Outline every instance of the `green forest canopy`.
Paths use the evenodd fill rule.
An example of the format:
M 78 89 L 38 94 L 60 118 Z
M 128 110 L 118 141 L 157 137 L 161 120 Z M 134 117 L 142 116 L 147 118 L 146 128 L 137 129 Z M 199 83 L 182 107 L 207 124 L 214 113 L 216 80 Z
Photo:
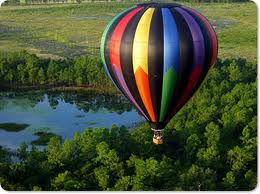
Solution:
M 257 180 L 256 169 L 257 129 L 257 116 L 256 97 L 257 93 L 256 74 L 256 62 L 251 62 L 244 59 L 231 59 L 219 60 L 210 71 L 208 78 L 192 99 L 170 122 L 164 132 L 165 144 L 161 146 L 156 146 L 151 142 L 152 134 L 147 124 L 141 125 L 130 132 L 124 127 L 111 126 L 111 129 L 103 128 L 91 130 L 87 128 L 81 135 L 76 133 L 72 139 L 63 141 L 53 137 L 44 151 L 38 151 L 35 146 L 29 151 L 26 144 L 22 144 L 18 150 L 17 155 L 19 162 L 12 162 L 10 154 L 6 149 L 0 148 L 0 180 L 2 187 L 8 190 L 252 190 L 256 185 Z
M 105 73 L 102 66 L 101 61 L 98 57 L 93 57 L 83 56 L 75 59 L 65 60 L 58 60 L 58 61 L 47 59 L 42 59 L 33 54 L 29 54 L 29 53 L 25 51 L 9 53 L 0 53 L 0 86 L 6 85 L 12 87 L 15 85 L 18 86 L 43 85 L 63 85 L 72 86 L 70 85 L 79 86 L 91 86 L 93 87 L 114 90 L 114 88 Z

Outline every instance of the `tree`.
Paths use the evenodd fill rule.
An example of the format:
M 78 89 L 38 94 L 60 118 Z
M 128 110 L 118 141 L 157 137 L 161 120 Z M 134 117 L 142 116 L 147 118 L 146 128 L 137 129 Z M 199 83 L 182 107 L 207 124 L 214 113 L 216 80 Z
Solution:
M 51 60 L 48 65 L 47 72 L 48 81 L 51 85 L 52 84 L 58 83 L 59 79 L 59 67 L 57 63 L 53 60 Z
M 94 171 L 100 187 L 104 190 L 105 190 L 112 187 L 112 185 L 114 185 L 117 178 L 123 176 L 124 173 L 123 168 L 123 164 L 120 160 L 115 150 L 110 150 L 108 144 L 104 142 L 99 143 L 96 148 L 97 149 L 97 153 L 96 162 L 101 163 L 101 166 L 95 169 Z
M 215 172 L 208 168 L 207 169 L 203 169 L 203 168 L 194 164 L 188 169 L 188 171 L 180 175 L 180 180 L 181 188 L 184 190 L 193 190 L 191 191 L 200 190 L 215 190 L 216 186 L 216 176 Z
M 11 69 L 10 68 L 5 76 L 5 80 L 11 84 L 12 84 L 12 83 L 14 79 L 14 74 L 15 74 L 14 70 Z
M 227 176 L 223 178 L 223 185 L 225 189 L 229 190 L 233 190 L 237 188 L 237 186 L 235 182 L 235 177 L 232 171 L 230 171 L 225 175 Z
M 189 136 L 186 142 L 185 150 L 189 159 L 192 161 L 194 161 L 196 154 L 201 144 L 201 142 L 197 134 L 193 134 Z
M 70 191 L 74 190 L 78 190 L 82 187 L 81 186 L 80 182 L 79 182 L 73 178 L 71 173 L 68 171 L 66 171 L 62 173 L 59 173 L 57 177 L 55 177 L 51 184 L 53 189 L 59 191 L 70 190 Z
M 17 152 L 18 157 L 21 161 L 25 161 L 27 159 L 28 155 L 28 150 L 27 152 L 28 146 L 26 143 L 22 143 L 18 149 Z
M 39 82 L 40 84 L 44 84 L 46 79 L 45 76 L 45 74 L 43 68 L 41 67 L 38 72 L 38 76 Z
M 246 147 L 244 148 L 238 147 L 240 146 L 235 146 L 234 148 L 228 151 L 228 153 L 227 157 L 229 162 L 230 162 L 232 171 L 239 173 L 246 169 L 246 168 L 249 163 L 250 162 L 254 160 L 254 157 L 252 152 L 248 152 L 246 149 Z
M 33 84 L 38 82 L 38 76 L 37 78 L 38 74 L 39 64 L 38 58 L 34 55 L 30 55 L 28 56 L 27 56 L 26 60 L 26 64 L 28 72 L 28 76 L 29 76 L 28 78 L 30 83 Z
M 152 188 L 158 183 L 156 183 L 159 179 L 160 171 L 158 161 L 153 158 L 149 158 L 145 160 L 144 160 L 133 155 L 134 156 L 131 156 L 127 162 L 128 167 L 133 168 L 134 168 L 135 173 L 133 177 L 132 175 L 132 183 L 131 181 L 132 186 L 132 190 L 138 191 L 139 190 L 152 190 Z
M 116 183 L 113 189 L 113 190 L 118 191 L 128 191 L 131 187 L 131 177 L 129 176 L 122 176 Z
M 62 161 L 62 157 L 60 152 L 61 148 L 61 141 L 58 137 L 55 137 L 51 138 L 49 143 L 48 146 L 48 162 L 52 165 L 60 167 L 64 165 Z
M 28 77 L 29 77 L 26 65 L 24 64 L 19 64 L 17 67 L 17 73 L 18 81 L 23 84 L 29 83 L 28 82 Z

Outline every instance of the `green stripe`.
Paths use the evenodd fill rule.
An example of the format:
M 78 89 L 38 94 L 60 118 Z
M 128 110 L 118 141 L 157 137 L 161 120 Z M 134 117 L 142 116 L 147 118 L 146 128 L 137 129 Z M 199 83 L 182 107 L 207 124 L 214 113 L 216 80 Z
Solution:
M 167 111 L 173 97 L 173 95 L 176 83 L 177 75 L 173 69 L 174 68 L 170 68 L 166 73 L 164 73 L 163 79 L 162 96 L 161 104 L 160 115 L 160 122 L 163 122 L 166 116 Z
M 107 65 L 105 59 L 105 49 L 104 51 L 105 47 L 104 49 L 105 45 L 105 41 L 107 33 L 109 30 L 111 26 L 114 22 L 117 19 L 122 15 L 132 9 L 134 8 L 132 7 L 128 9 L 127 9 L 122 12 L 121 12 L 114 17 L 108 24 L 105 29 L 102 35 L 101 41 L 100 48 L 102 63 L 104 64 L 105 68 L 107 68 Z

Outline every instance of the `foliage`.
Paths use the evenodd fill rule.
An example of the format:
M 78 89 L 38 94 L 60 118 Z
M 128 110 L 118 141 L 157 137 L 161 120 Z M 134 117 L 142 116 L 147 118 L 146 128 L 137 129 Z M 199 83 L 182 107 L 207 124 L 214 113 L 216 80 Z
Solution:
M 47 145 L 47 144 L 50 140 L 53 137 L 62 138 L 58 135 L 50 132 L 46 132 L 40 131 L 33 134 L 39 137 L 38 138 L 38 139 L 32 141 L 31 144 L 38 145 Z
M 164 131 L 165 144 L 157 146 L 152 143 L 152 132 L 147 124 L 143 124 L 130 131 L 124 127 L 113 126 L 109 129 L 105 128 L 87 129 L 81 134 L 76 133 L 72 139 L 68 139 L 63 142 L 57 137 L 52 137 L 46 148 L 40 152 L 33 146 L 30 151 L 25 143 L 21 145 L 17 152 L 18 161 L 10 160 L 10 155 L 1 147 L 0 156 L 5 159 L 0 160 L 0 183 L 6 190 L 130 190 L 243 190 L 251 190 L 255 188 L 257 181 L 256 157 L 257 149 L 257 113 L 256 98 L 257 94 L 256 79 L 256 63 L 247 61 L 243 59 L 227 59 L 222 61 L 218 60 L 215 67 L 211 69 L 208 77 L 191 101 L 172 119 Z
M 25 129 L 29 126 L 28 124 L 24 124 L 12 123 L 0 123 L 0 130 L 2 130 L 10 132 L 17 132 L 21 131 Z
M 170 122 L 164 132 L 165 144 L 161 146 L 156 146 L 151 143 L 152 135 L 148 125 L 141 125 L 131 131 L 123 127 L 112 126 L 111 129 L 102 128 L 98 129 L 87 129 L 81 134 L 77 134 L 71 139 L 63 142 L 57 137 L 51 138 L 46 149 L 39 151 L 34 145 L 30 150 L 26 144 L 22 144 L 15 154 L 0 146 L 0 184 L 7 190 L 149 190 L 251 190 L 255 188 L 257 183 L 257 112 L 256 101 L 257 91 L 256 74 L 257 70 L 256 61 L 256 34 L 257 30 L 256 19 L 256 6 L 252 3 L 220 4 L 193 4 L 198 0 L 191 3 L 181 3 L 187 5 L 191 5 L 207 17 L 214 26 L 218 36 L 219 46 L 219 55 L 223 60 L 218 60 L 215 67 L 211 69 L 208 77 L 193 98 Z M 99 59 L 95 57 L 87 57 L 82 55 L 90 52 L 95 55 L 100 53 L 97 48 L 102 31 L 110 19 L 118 12 L 136 3 L 99 3 L 75 5 L 49 5 L 19 6 L 12 8 L 7 6 L 1 8 L 0 26 L 2 50 L 9 51 L 16 51 L 22 48 L 52 59 L 43 59 L 24 51 L 12 53 L 0 53 L 0 84 L 5 85 L 59 85 L 88 86 L 108 88 L 113 88 L 111 83 L 105 75 Z M 238 56 L 247 57 L 250 61 L 243 59 L 224 59 Z M 56 100 L 55 94 L 50 101 L 55 108 Z M 66 60 L 52 60 L 61 57 L 70 58 Z M 229 0 L 216 0 L 220 2 L 232 2 Z M 206 0 L 202 2 L 215 2 L 215 0 Z M 84 104 L 84 110 L 90 108 Z M 34 2 L 25 0 L 29 4 Z M 49 1 L 43 0 L 44 4 Z M 110 101 L 108 106 L 114 102 Z
M 84 56 L 70 60 L 60 60 L 56 61 L 52 60 L 42 59 L 33 54 L 30 54 L 25 51 L 19 51 L 21 52 L 9 53 L 0 53 L 0 86 L 3 85 L 10 87 L 14 85 L 19 85 L 20 87 L 23 85 L 27 86 L 34 85 L 44 85 L 85 86 L 100 88 L 109 88 L 112 90 L 114 88 L 109 80 L 102 67 L 101 62 L 98 58 L 94 57 L 90 57 Z

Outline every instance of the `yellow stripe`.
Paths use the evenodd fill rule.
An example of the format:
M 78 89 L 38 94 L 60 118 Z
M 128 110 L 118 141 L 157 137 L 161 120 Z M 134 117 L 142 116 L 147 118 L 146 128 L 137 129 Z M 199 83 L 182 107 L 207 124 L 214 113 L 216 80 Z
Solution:
M 142 16 L 137 26 L 134 39 L 133 46 L 133 65 L 134 73 L 135 73 L 139 66 L 143 69 L 143 71 L 147 73 L 148 75 L 148 46 L 149 36 L 150 26 L 152 18 L 153 12 L 154 12 L 154 8 L 148 8 Z

